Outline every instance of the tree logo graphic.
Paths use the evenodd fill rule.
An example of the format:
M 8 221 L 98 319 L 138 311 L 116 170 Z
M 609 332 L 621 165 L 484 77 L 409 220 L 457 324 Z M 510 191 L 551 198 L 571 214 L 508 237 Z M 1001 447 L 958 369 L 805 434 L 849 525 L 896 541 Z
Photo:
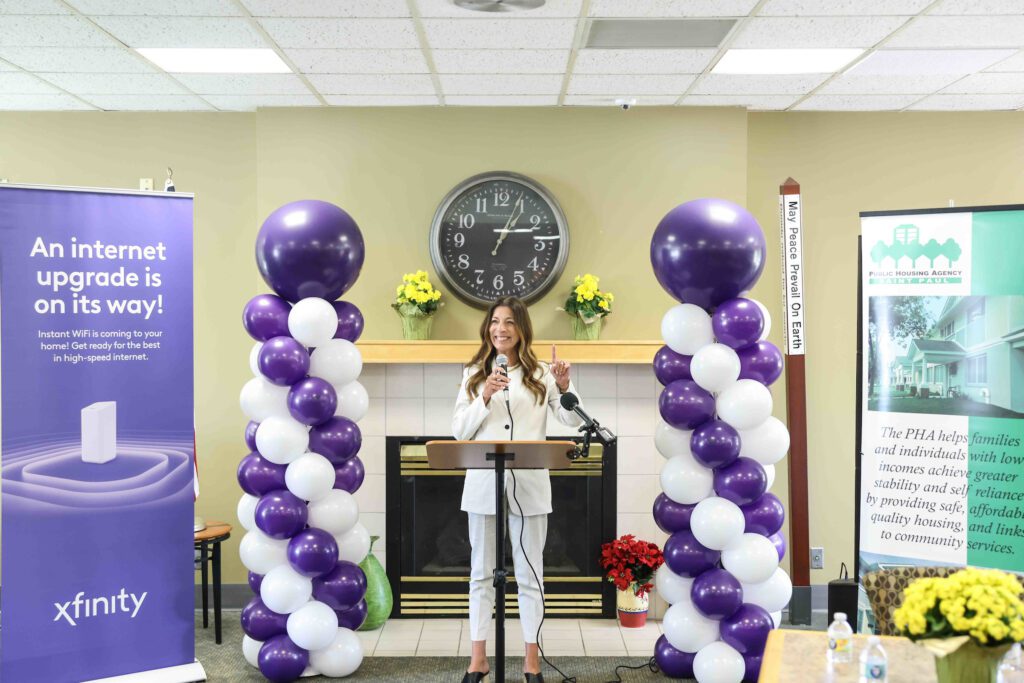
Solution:
M 928 259 L 930 268 L 934 269 L 936 259 L 941 256 L 947 260 L 949 267 L 961 257 L 962 250 L 959 244 L 952 238 L 947 239 L 941 244 L 933 238 L 922 245 L 919 238 L 919 228 L 911 224 L 904 224 L 893 229 L 893 239 L 891 244 L 886 244 L 883 240 L 879 240 L 871 249 L 870 256 L 876 265 L 881 266 L 886 258 L 892 259 L 893 268 L 899 268 L 902 259 L 910 259 L 910 268 L 918 268 L 918 261 L 922 258 Z

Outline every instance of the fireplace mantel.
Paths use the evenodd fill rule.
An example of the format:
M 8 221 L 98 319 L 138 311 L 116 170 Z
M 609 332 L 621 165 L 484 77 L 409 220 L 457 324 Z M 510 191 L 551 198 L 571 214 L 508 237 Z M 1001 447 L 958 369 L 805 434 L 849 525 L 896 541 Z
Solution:
M 417 341 L 395 340 L 360 340 L 357 345 L 361 351 L 363 363 L 465 363 L 479 347 L 479 340 L 437 340 Z M 543 361 L 547 357 L 550 344 L 557 344 L 559 357 L 574 363 L 612 364 L 650 364 L 663 342 L 647 340 L 627 340 L 619 341 L 607 340 L 587 341 L 565 340 L 535 340 L 534 345 Z

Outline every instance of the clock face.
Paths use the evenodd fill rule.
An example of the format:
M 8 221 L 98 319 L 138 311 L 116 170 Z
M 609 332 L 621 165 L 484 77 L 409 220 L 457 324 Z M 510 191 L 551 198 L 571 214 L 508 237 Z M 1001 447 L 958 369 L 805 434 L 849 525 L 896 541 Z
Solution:
M 485 174 L 468 179 L 453 190 L 438 207 L 431 229 L 430 244 L 433 265 L 450 289 L 467 302 L 485 307 L 501 296 L 517 296 L 528 303 L 542 296 L 558 278 L 564 268 L 569 249 L 567 224 L 558 204 L 544 187 L 524 176 L 503 172 Z

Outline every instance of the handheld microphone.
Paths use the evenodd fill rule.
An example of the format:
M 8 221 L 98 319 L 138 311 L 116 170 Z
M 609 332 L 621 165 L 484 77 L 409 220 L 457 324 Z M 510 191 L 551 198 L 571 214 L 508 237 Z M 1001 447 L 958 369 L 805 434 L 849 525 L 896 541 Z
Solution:
M 495 359 L 495 364 L 501 368 L 506 377 L 508 377 L 508 357 L 504 354 L 498 354 Z M 509 389 L 507 384 L 503 389 L 506 400 L 508 399 Z
M 562 407 L 566 410 L 576 413 L 584 422 L 584 429 L 594 432 L 600 441 L 606 445 L 610 445 L 616 441 L 616 436 L 587 414 L 579 405 L 579 400 L 577 395 L 567 392 L 561 395 L 560 402 Z

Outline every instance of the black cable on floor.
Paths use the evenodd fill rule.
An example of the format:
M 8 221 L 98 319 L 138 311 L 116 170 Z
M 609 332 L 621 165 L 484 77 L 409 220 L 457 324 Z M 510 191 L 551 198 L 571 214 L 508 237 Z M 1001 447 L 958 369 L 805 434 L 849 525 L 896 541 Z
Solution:
M 657 664 L 655 658 L 652 656 L 645 664 L 634 666 L 624 665 L 620 665 L 615 668 L 614 674 L 616 678 L 614 681 L 609 681 L 606 683 L 624 683 L 619 670 L 638 670 L 647 669 L 653 673 L 659 673 L 660 669 Z

